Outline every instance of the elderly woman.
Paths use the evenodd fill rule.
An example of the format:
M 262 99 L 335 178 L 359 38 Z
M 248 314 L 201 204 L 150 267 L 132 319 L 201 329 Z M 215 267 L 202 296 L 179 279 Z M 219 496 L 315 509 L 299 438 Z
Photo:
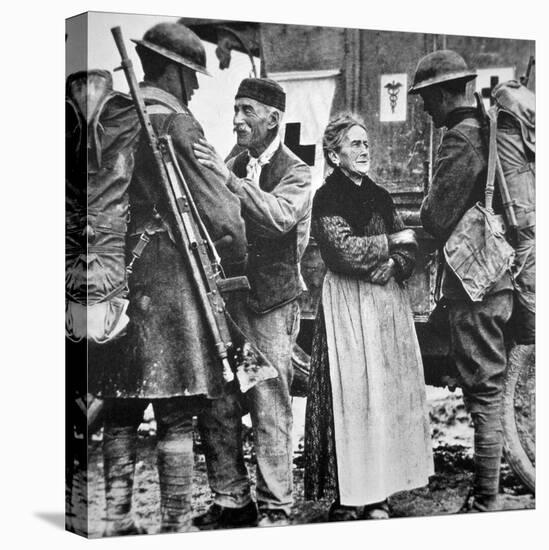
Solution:
M 342 114 L 331 120 L 325 130 L 323 145 L 326 160 L 333 170 L 315 196 L 313 204 L 312 229 L 327 269 L 314 334 L 305 431 L 305 497 L 312 500 L 331 496 L 334 501 L 329 513 L 330 520 L 390 517 L 387 497 L 395 492 L 424 486 L 433 472 L 432 453 L 422 365 L 409 299 L 404 282 L 412 273 L 417 245 L 413 231 L 405 228 L 396 211 L 390 195 L 367 176 L 370 164 L 368 136 L 363 121 L 352 114 Z

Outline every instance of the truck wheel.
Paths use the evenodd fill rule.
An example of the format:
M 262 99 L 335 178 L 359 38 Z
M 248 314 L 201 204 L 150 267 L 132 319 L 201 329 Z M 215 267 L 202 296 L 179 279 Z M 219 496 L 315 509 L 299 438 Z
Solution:
M 504 408 L 503 421 L 504 443 L 504 455 L 511 468 L 526 486 L 530 490 L 535 494 L 535 345 L 516 345 L 510 350 L 504 390 Z

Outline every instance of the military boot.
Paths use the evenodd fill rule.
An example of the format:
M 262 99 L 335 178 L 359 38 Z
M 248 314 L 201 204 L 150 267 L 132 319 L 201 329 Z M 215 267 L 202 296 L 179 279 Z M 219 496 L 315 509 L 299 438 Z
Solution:
M 501 510 L 501 500 L 498 496 L 501 462 L 503 446 L 503 433 L 501 421 L 501 409 L 499 405 L 482 412 L 475 412 L 471 414 L 475 430 L 474 437 L 474 465 L 475 469 L 473 487 L 466 500 L 459 512 L 485 512 Z
M 130 427 L 122 427 L 118 428 L 105 428 L 103 443 L 104 474 L 105 482 L 106 510 L 106 523 L 103 537 L 145 534 L 144 530 L 136 524 L 132 516 L 132 497 L 136 458 L 137 435 L 136 430 Z
M 194 464 L 192 429 L 192 418 L 180 418 L 165 426 L 159 422 L 157 452 L 159 481 L 160 486 L 161 522 L 160 533 L 176 532 L 199 531 L 193 524 L 191 507 L 192 491 L 192 480 Z

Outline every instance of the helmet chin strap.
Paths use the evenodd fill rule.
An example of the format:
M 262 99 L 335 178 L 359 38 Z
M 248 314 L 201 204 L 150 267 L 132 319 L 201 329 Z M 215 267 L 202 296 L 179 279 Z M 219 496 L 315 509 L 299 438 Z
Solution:
M 179 76 L 181 88 L 181 93 L 182 99 L 185 105 L 188 105 L 189 99 L 190 99 L 187 91 L 186 86 L 184 74 L 184 68 L 180 66 L 179 69 Z

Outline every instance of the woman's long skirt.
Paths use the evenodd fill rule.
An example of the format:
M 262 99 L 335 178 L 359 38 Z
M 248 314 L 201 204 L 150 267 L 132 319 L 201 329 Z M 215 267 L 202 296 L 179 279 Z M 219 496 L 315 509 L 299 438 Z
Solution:
M 433 464 L 429 422 L 426 404 L 423 368 L 408 295 L 405 289 L 392 279 L 384 286 L 376 285 L 348 276 L 327 271 L 322 295 L 324 331 L 316 331 L 312 362 L 311 383 L 307 416 L 306 436 L 320 433 L 315 423 L 324 424 L 320 447 L 317 441 L 305 441 L 306 467 L 312 468 L 312 475 L 306 475 L 306 498 L 320 497 L 319 486 L 329 487 L 329 483 L 318 478 L 318 472 L 330 473 L 328 452 L 336 455 L 335 466 L 340 504 L 358 506 L 381 501 L 396 492 L 424 486 L 433 472 Z M 332 409 L 331 419 L 319 418 L 319 411 Z M 327 392 L 331 395 L 314 395 L 315 388 Z M 319 401 L 331 401 L 327 407 L 318 407 Z M 326 463 L 315 465 L 315 459 Z M 318 377 L 326 383 L 318 385 Z

